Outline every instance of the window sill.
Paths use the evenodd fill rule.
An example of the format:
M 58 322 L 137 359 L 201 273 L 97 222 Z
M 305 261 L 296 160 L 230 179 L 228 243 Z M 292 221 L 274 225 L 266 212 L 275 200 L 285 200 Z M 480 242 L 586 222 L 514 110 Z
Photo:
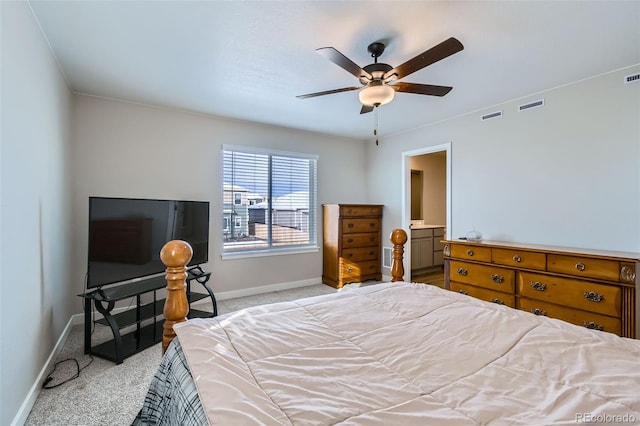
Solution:
M 307 247 L 295 249 L 290 248 L 282 249 L 275 249 L 259 251 L 253 251 L 235 252 L 225 253 L 221 254 L 222 260 L 227 260 L 247 258 L 260 257 L 274 256 L 285 255 L 292 255 L 310 253 L 319 252 L 319 246 L 307 246 Z

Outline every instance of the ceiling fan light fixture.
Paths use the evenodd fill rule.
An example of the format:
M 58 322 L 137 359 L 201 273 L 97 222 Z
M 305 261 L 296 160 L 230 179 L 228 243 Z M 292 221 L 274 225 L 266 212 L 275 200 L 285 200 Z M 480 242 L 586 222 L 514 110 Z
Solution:
M 384 105 L 390 102 L 394 99 L 395 94 L 395 90 L 391 87 L 385 84 L 372 85 L 370 84 L 359 91 L 359 98 L 360 102 L 364 105 L 371 106 L 379 106 Z

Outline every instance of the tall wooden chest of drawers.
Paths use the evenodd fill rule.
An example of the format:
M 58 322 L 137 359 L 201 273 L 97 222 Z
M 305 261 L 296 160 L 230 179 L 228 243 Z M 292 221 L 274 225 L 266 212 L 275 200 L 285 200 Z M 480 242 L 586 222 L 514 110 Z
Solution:
M 323 269 L 322 282 L 336 288 L 341 288 L 344 284 L 369 280 L 381 280 L 381 233 L 382 205 L 359 204 L 324 204 L 323 209 Z
M 640 268 L 640 253 L 629 253 L 593 250 L 582 250 L 540 245 L 522 245 L 504 242 L 488 241 L 476 242 L 459 240 L 445 241 L 445 285 L 448 289 L 492 302 L 502 304 L 538 315 L 543 315 L 559 319 L 589 328 L 611 332 L 621 336 L 635 338 L 640 325 L 640 316 L 637 312 L 637 288 L 640 284 L 636 271 Z

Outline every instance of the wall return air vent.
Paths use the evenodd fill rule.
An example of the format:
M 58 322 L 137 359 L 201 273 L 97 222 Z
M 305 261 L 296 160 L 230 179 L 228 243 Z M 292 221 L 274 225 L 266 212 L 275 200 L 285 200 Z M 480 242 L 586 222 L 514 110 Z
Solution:
M 536 101 L 525 104 L 523 104 L 518 107 L 518 111 L 523 111 L 528 110 L 530 109 L 544 106 L 544 99 L 541 99 Z
M 624 83 L 626 84 L 638 82 L 640 81 L 640 73 L 636 73 L 636 74 L 629 75 L 624 77 Z
M 390 247 L 383 247 L 383 264 L 382 266 L 387 268 L 391 268 L 392 260 L 393 257 L 392 252 L 392 248 Z
M 481 116 L 481 120 L 484 121 L 495 118 L 499 118 L 502 117 L 503 114 L 501 110 L 499 111 L 498 111 L 486 114 Z

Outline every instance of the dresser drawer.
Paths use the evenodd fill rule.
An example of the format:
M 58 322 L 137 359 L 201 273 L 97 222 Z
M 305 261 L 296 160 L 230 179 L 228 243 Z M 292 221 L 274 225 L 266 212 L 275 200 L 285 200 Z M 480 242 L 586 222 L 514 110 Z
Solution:
M 575 256 L 552 254 L 548 254 L 547 259 L 547 271 L 572 275 L 618 282 L 619 278 L 619 262 L 612 260 L 597 259 Z
M 492 248 L 492 262 L 498 264 L 508 266 L 515 266 L 520 268 L 541 270 L 545 270 L 546 264 L 546 255 L 542 253 L 517 250 Z
M 617 317 L 621 316 L 621 287 L 594 283 L 573 279 L 519 271 L 517 281 L 518 293 L 523 296 L 584 310 Z
M 377 232 L 380 227 L 380 222 L 378 218 L 369 218 L 371 219 L 363 218 L 348 218 L 342 220 L 342 229 L 343 233 L 352 233 L 373 232 Z
M 456 244 L 451 244 L 451 251 L 450 258 L 466 259 L 484 262 L 491 262 L 491 248 L 485 247 L 481 247 L 468 245 Z
M 379 233 L 350 233 L 342 236 L 342 245 L 343 249 L 345 248 L 362 247 L 374 246 L 378 246 L 379 242 Z
M 514 293 L 515 285 L 515 272 L 512 270 L 491 265 L 482 265 L 457 261 L 454 260 L 450 262 L 450 280 L 469 284 L 493 290 L 510 293 Z
M 370 246 L 372 247 L 342 249 L 342 257 L 347 260 L 359 262 L 361 261 L 378 259 L 379 254 L 378 251 L 378 247 Z
M 621 319 L 586 311 L 575 309 L 541 301 L 524 298 L 521 298 L 516 302 L 519 309 L 539 315 L 542 315 L 566 321 L 577 325 L 621 335 Z
M 515 309 L 515 296 L 511 294 L 494 291 L 483 288 L 473 286 L 452 281 L 450 284 L 450 290 L 456 292 L 474 297 L 483 300 L 508 306 Z
M 349 282 L 360 281 L 362 277 L 373 274 L 379 273 L 380 269 L 380 265 L 378 260 L 358 262 L 354 261 L 349 261 L 345 259 L 341 259 L 340 264 L 340 274 L 342 282 Z
M 340 216 L 345 217 L 371 216 L 382 216 L 382 206 L 376 206 L 356 205 L 350 206 L 349 204 L 345 206 L 340 206 Z

